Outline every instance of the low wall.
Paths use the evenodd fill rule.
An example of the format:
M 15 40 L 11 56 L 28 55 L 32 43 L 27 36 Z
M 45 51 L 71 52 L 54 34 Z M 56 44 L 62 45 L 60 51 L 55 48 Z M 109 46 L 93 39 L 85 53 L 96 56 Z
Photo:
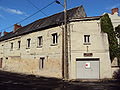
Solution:
M 111 67 L 112 71 L 112 74 L 113 78 L 116 78 L 116 75 L 120 74 L 119 72 L 120 68 L 120 66 L 113 66 Z

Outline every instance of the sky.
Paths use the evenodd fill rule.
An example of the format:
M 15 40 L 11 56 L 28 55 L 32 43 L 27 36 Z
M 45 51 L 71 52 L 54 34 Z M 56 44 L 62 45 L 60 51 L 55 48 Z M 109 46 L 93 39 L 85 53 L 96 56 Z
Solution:
M 12 31 L 14 27 L 11 25 L 13 25 L 22 20 L 26 18 L 34 13 L 38 11 L 38 9 L 41 9 L 45 7 L 52 2 L 56 0 L 0 0 L 0 32 L 6 31 L 8 32 Z M 119 13 L 120 11 L 120 0 L 67 0 L 67 9 L 70 9 L 78 6 L 83 5 L 84 8 L 87 15 L 88 16 L 99 16 L 103 14 L 104 13 L 111 13 L 111 9 L 114 8 L 119 8 Z M 20 23 L 23 27 L 24 26 L 31 23 L 36 20 L 52 15 L 59 12 L 63 11 L 64 7 L 63 9 L 64 0 L 57 0 L 60 1 L 62 5 L 57 4 L 55 3 L 52 4 L 46 8 L 41 11 L 43 12 L 40 12 L 31 17 L 24 21 Z M 12 28 L 7 28 L 7 27 L 11 27 Z

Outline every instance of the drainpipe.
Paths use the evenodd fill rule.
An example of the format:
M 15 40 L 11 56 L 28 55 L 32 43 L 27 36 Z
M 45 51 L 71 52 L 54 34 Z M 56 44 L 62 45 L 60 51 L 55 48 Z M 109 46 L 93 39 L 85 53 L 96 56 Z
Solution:
M 62 26 L 62 76 L 64 79 L 65 74 L 64 76 L 64 32 L 63 23 Z

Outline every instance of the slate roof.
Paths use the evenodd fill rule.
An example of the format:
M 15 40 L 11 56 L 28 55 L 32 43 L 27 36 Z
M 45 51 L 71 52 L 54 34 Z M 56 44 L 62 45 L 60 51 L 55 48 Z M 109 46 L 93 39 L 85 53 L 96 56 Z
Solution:
M 15 32 L 11 32 L 6 35 L 5 35 L 1 37 L 0 36 L 0 41 L 2 41 L 15 37 L 23 35 L 34 32 L 42 30 L 53 27 L 60 25 L 63 23 L 64 23 L 64 12 L 59 12 L 61 13 L 58 13 L 48 17 L 40 19 L 29 24 L 21 28 L 20 28 Z M 80 7 L 73 8 L 67 11 L 68 20 L 69 20 L 82 17 L 86 17 L 86 14 L 84 10 L 83 6 L 78 6 Z
M 69 22 L 82 21 L 87 21 L 94 20 L 98 20 L 103 16 L 95 16 L 93 17 L 82 17 L 69 20 Z

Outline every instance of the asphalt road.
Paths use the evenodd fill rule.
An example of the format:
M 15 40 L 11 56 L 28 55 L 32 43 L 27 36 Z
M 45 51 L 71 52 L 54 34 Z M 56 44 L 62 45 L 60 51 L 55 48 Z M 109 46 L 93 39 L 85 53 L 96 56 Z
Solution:
M 59 79 L 53 78 L 37 77 L 36 77 L 32 75 L 21 75 L 13 73 L 11 73 L 0 71 L 0 90 L 120 90 L 120 82 L 116 81 L 112 81 L 98 82 L 81 82 L 77 81 L 71 82 L 67 82 Z

